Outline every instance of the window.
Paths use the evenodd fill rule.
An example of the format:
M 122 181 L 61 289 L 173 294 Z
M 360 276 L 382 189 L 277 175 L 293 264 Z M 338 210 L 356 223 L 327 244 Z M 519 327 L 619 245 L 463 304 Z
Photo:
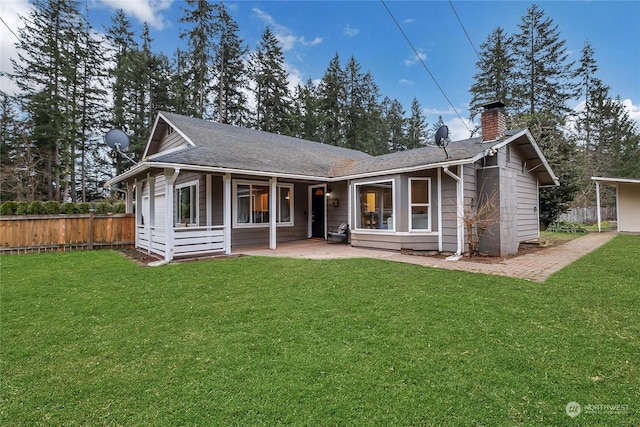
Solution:
M 393 198 L 394 188 L 393 181 L 382 181 L 380 182 L 375 182 L 359 184 L 355 185 L 355 191 L 357 203 L 356 222 L 356 229 L 395 230 L 393 218 L 394 212 Z
M 264 182 L 234 181 L 235 209 L 234 226 L 250 226 L 255 225 L 268 224 L 270 220 L 270 205 L 269 184 Z M 289 184 L 278 184 L 276 188 L 277 201 L 276 204 L 276 222 L 280 225 L 293 225 L 293 217 L 292 213 L 293 201 L 293 185 Z
M 430 178 L 409 178 L 409 183 L 410 191 L 409 196 L 410 218 L 410 231 L 431 231 L 430 208 Z
M 198 181 L 193 181 L 191 182 L 176 186 L 175 195 L 175 206 L 174 210 L 175 214 L 175 225 L 199 225 L 198 212 L 198 191 L 199 185 Z

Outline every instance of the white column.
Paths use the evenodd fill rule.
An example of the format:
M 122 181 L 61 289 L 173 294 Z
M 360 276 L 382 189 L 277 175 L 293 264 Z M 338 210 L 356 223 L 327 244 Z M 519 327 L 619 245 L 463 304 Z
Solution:
M 180 169 L 173 170 L 169 168 L 164 169 L 165 181 L 165 200 L 166 208 L 165 231 L 165 261 L 169 262 L 173 260 L 175 246 L 174 237 L 174 219 L 175 215 L 174 210 L 174 188 L 175 182 L 179 174 Z
M 232 217 L 231 206 L 232 208 L 232 197 L 231 174 L 225 174 L 223 180 L 224 186 L 223 191 L 223 195 L 224 227 L 224 244 L 225 254 L 230 255 L 231 253 L 231 239 Z
M 148 173 L 147 178 L 149 185 L 149 217 L 145 223 L 145 227 L 147 235 L 149 240 L 148 245 L 148 252 L 150 253 L 153 246 L 153 242 L 154 240 L 153 236 L 155 225 L 155 184 L 156 178 Z
M 600 200 L 600 193 L 599 182 L 595 181 L 596 187 L 596 191 L 597 201 L 596 199 L 597 207 L 597 213 L 598 231 L 601 232 L 601 214 L 600 209 L 601 211 Z
M 275 250 L 277 237 L 276 232 L 277 208 L 277 178 L 273 177 L 274 178 L 270 178 L 269 209 L 269 246 L 271 250 Z
M 129 183 L 126 183 L 126 199 L 125 212 L 128 213 L 133 213 L 133 184 Z

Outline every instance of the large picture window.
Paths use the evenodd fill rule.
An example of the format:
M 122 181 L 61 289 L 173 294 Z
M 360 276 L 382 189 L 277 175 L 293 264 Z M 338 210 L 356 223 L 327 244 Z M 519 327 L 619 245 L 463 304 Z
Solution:
M 355 184 L 356 202 L 356 229 L 381 230 L 395 230 L 393 218 L 394 212 L 394 207 L 393 203 L 394 197 L 394 188 L 393 181 L 382 181 L 375 182 Z
M 193 181 L 191 182 L 176 186 L 175 193 L 175 225 L 178 226 L 183 225 L 199 225 L 198 210 L 199 203 L 198 202 L 198 181 Z
M 410 227 L 410 231 L 431 231 L 430 206 L 430 178 L 409 178 L 409 184 L 410 190 L 409 195 Z
M 236 181 L 234 184 L 235 206 L 234 226 L 239 226 L 268 225 L 271 216 L 270 207 L 270 191 L 269 184 L 264 182 Z M 278 225 L 293 225 L 293 185 L 289 184 L 278 184 L 276 194 L 277 197 L 275 218 Z

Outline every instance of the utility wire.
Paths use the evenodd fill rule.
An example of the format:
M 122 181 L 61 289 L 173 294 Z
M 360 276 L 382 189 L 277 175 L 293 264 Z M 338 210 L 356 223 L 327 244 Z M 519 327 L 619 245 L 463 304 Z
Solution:
M 18 41 L 20 40 L 18 36 L 15 33 L 6 23 L 2 17 L 0 15 L 0 20 L 4 25 L 14 36 Z
M 449 3 L 461 27 L 467 38 L 479 61 L 481 61 L 481 60 L 480 56 L 473 43 L 468 33 L 459 16 L 451 0 L 449 0 Z
M 407 35 L 402 28 L 391 11 L 388 7 L 384 0 L 380 0 L 399 30 L 411 48 L 422 65 L 438 88 L 457 116 L 467 129 L 471 133 L 472 132 L 467 125 L 465 121 L 458 112 L 455 107 L 433 75 Z

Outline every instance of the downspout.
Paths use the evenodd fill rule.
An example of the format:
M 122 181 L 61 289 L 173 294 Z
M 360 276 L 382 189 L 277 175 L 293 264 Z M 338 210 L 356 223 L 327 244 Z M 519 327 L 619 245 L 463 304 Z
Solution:
M 442 169 L 445 173 L 456 181 L 456 196 L 457 213 L 456 217 L 457 223 L 457 250 L 455 254 L 446 258 L 446 260 L 453 261 L 457 261 L 462 258 L 463 248 L 463 230 L 462 215 L 464 211 L 463 186 L 462 177 L 455 174 L 448 169 L 448 165 Z

